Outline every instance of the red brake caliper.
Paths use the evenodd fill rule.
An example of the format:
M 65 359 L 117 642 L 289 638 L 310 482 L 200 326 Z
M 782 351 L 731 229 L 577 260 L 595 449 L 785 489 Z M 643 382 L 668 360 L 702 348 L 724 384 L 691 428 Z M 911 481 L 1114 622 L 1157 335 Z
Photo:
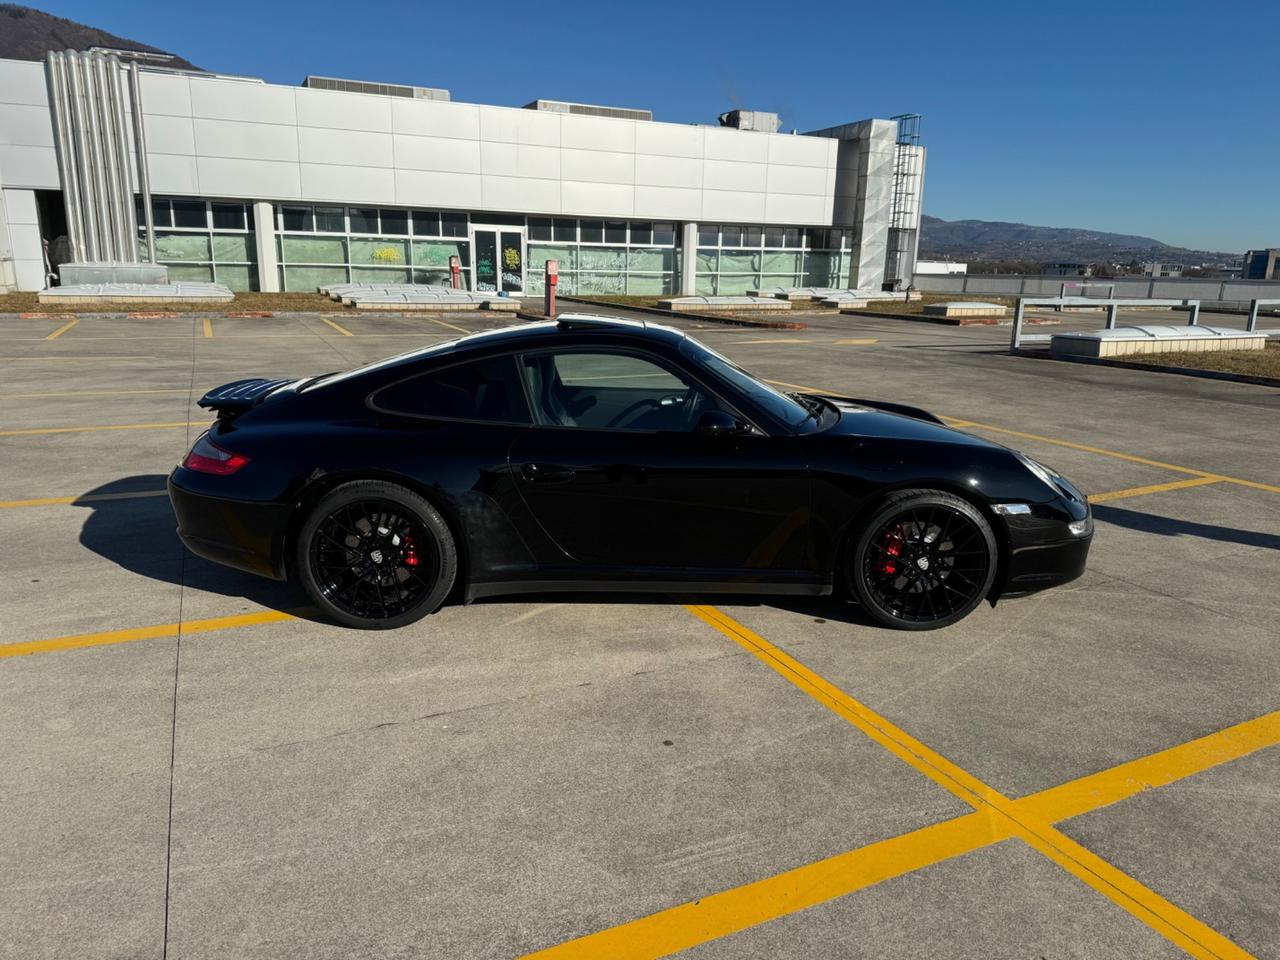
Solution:
M 881 573 L 886 576 L 894 576 L 898 571 L 899 567 L 896 558 L 901 556 L 903 544 L 900 527 L 895 527 L 893 531 L 887 534 L 885 540 L 885 552 L 888 556 L 883 561 L 881 565 Z
M 406 566 L 415 567 L 419 565 L 419 559 L 414 538 L 410 535 L 406 534 L 403 541 L 405 550 L 403 561 Z

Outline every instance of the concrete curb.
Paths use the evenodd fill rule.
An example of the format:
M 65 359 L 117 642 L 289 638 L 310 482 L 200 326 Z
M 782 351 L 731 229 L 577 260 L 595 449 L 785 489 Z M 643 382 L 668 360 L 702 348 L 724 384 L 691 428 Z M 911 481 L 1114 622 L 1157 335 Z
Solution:
M 720 316 L 709 313 L 688 313 L 635 305 L 619 304 L 577 297 L 561 296 L 557 300 L 569 303 L 577 303 L 617 310 L 633 311 L 668 318 L 680 318 L 690 320 L 705 320 L 723 325 L 780 330 L 796 330 L 807 329 L 807 325 L 796 321 L 772 321 Z
M 1048 360 L 1168 374 L 1261 386 L 1280 388 L 1280 378 L 1273 378 L 1193 368 L 1076 356 L 1064 356 L 1054 357 L 1046 351 L 1020 349 L 1016 355 L 1033 359 Z

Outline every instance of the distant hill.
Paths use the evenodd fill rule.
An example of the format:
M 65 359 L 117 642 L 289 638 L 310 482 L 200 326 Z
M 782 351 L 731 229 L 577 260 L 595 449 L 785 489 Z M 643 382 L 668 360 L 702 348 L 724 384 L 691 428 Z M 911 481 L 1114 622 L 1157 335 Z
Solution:
M 1043 227 L 1019 223 L 968 220 L 948 221 L 926 215 L 921 219 L 920 259 L 1043 261 L 1063 259 L 1091 262 L 1126 262 L 1133 259 L 1187 259 L 1197 262 L 1208 259 L 1224 259 L 1240 255 L 1191 250 L 1167 244 L 1153 238 L 1074 228 Z
M 12 4 L 0 4 L 0 58 L 22 60 L 43 61 L 50 50 L 60 51 L 69 49 L 80 51 L 96 46 L 160 53 L 168 52 L 152 46 L 116 36 L 96 28 L 51 15 L 29 7 Z M 167 66 L 196 70 L 200 68 L 177 56 Z

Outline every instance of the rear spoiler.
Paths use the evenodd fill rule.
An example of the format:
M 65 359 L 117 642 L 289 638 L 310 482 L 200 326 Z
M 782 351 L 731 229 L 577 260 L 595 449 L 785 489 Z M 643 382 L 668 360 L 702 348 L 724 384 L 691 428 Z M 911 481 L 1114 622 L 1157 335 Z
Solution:
M 293 383 L 294 379 L 279 379 L 249 378 L 231 382 L 218 387 L 205 394 L 197 403 L 199 407 L 216 411 L 220 419 L 230 419 L 251 409 L 265 400 L 267 396 L 285 385 Z

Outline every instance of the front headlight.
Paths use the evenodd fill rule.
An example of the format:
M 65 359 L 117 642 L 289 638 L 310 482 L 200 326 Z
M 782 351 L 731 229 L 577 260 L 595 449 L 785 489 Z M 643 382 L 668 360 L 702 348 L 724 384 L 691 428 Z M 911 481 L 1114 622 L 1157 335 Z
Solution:
M 1060 474 L 1051 468 L 1018 452 L 1017 456 L 1021 461 L 1032 473 L 1052 490 L 1078 502 L 1084 502 L 1085 498 L 1082 493 Z
M 1072 522 L 1068 524 L 1068 530 L 1073 536 L 1080 537 L 1084 537 L 1090 535 L 1093 530 L 1093 522 L 1091 516 L 1086 516 L 1084 519 Z

